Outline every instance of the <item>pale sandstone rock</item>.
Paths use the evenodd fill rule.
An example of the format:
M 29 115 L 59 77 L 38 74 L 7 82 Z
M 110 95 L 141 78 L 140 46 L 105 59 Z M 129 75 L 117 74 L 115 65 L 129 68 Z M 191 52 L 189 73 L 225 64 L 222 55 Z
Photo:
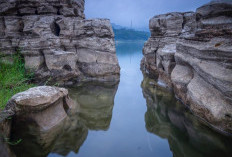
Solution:
M 145 114 L 145 119 L 146 127 L 147 131 L 163 138 L 167 140 L 174 156 L 179 157 L 188 156 L 193 157 L 198 156 L 200 157 L 220 155 L 225 156 L 231 156 L 231 151 L 230 146 L 228 143 L 232 141 L 228 136 L 224 136 L 219 134 L 213 130 L 210 129 L 206 126 L 200 121 L 182 104 L 175 99 L 172 94 L 169 90 L 156 85 L 155 79 L 150 79 L 145 76 L 141 86 L 143 91 L 144 99 L 145 97 L 147 106 L 147 110 Z M 206 90 L 201 87 L 196 86 L 192 86 L 197 90 Z M 185 67 L 185 66 L 177 68 L 182 71 Z M 225 112 L 222 109 L 221 112 Z
M 116 55 L 114 35 L 110 21 L 106 19 L 92 19 L 86 20 L 84 14 L 84 0 L 74 0 L 70 1 L 58 0 L 47 1 L 43 0 L 28 0 L 20 1 L 18 0 L 12 1 L 0 0 L 0 6 L 5 8 L 0 10 L 0 25 L 2 29 L 0 31 L 0 51 L 7 55 L 14 54 L 16 49 L 20 48 L 21 52 L 24 56 L 26 69 L 35 73 L 35 81 L 40 83 L 48 80 L 51 82 L 57 82 L 60 84 L 65 84 L 68 82 L 73 82 L 73 84 L 84 80 L 118 81 L 119 77 L 120 69 Z
M 160 15 L 155 17 L 150 20 L 150 27 L 152 35 L 144 47 L 144 58 L 142 61 L 142 67 L 148 74 L 156 75 L 155 79 L 161 79 L 165 81 L 171 89 L 172 86 L 176 95 L 176 96 L 180 98 L 184 104 L 189 105 L 192 111 L 200 117 L 220 129 L 231 133 L 232 129 L 232 118 L 231 114 L 232 98 L 232 45 L 231 47 L 232 40 L 231 36 L 232 28 L 232 19 L 230 15 L 232 12 L 232 7 L 231 2 L 225 1 L 214 1 L 197 9 L 196 13 L 191 12 L 185 13 L 169 13 L 165 15 Z M 173 24 L 172 26 L 168 26 L 169 22 Z M 170 69 L 170 65 L 175 65 Z M 182 28 L 180 26 L 182 20 Z M 172 48 L 174 44 L 176 48 Z M 173 54 L 174 59 L 171 58 Z
M 45 131 L 50 129 L 55 126 L 62 121 L 67 117 L 67 113 L 70 108 L 72 108 L 73 104 L 72 100 L 69 98 L 67 89 L 54 87 L 46 86 L 40 86 L 38 87 L 30 88 L 29 90 L 17 94 L 12 97 L 7 104 L 5 109 L 4 112 L 7 112 L 12 111 L 16 117 L 24 117 L 24 118 L 33 120 L 39 126 L 41 130 Z
M 81 83 L 78 87 L 70 89 L 69 95 L 74 100 L 71 108 L 68 108 L 63 105 L 57 104 L 55 108 L 51 105 L 49 110 L 43 110 L 39 112 L 31 114 L 30 113 L 17 115 L 14 118 L 10 132 L 13 132 L 12 136 L 17 139 L 23 139 L 20 144 L 15 147 L 10 147 L 9 152 L 18 156 L 28 157 L 33 156 L 46 156 L 50 153 L 55 153 L 64 156 L 66 156 L 72 152 L 74 152 L 77 154 L 80 148 L 83 144 L 87 137 L 89 130 L 107 130 L 110 125 L 112 117 L 112 112 L 114 104 L 114 98 L 118 87 L 118 83 L 113 82 L 105 83 L 93 82 L 91 83 Z M 49 118 L 55 119 L 60 116 L 60 121 L 57 121 L 57 123 L 51 123 Z M 41 124 L 38 120 L 39 116 L 45 120 Z M 5 147 L 3 150 L 2 154 L 6 152 Z M 22 153 L 22 149 L 26 149 Z M 0 150 L 1 148 L 1 142 L 0 144 Z

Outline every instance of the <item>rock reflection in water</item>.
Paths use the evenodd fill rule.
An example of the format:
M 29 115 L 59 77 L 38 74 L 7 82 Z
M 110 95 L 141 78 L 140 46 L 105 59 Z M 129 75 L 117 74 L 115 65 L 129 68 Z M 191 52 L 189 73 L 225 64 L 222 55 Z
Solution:
M 118 84 L 109 84 L 89 83 L 85 83 L 74 89 L 74 88 L 69 90 L 70 97 L 74 100 L 74 104 L 71 110 L 67 111 L 65 117 L 62 111 L 61 120 L 57 125 L 50 127 L 46 127 L 50 129 L 41 128 L 41 127 L 30 115 L 30 118 L 26 117 L 18 117 L 14 118 L 12 127 L 11 136 L 12 141 L 19 139 L 23 141 L 19 144 L 11 147 L 12 152 L 17 156 L 22 157 L 41 157 L 46 156 L 50 153 L 54 153 L 59 154 L 63 156 L 67 156 L 71 152 L 78 153 L 79 149 L 86 139 L 88 134 L 88 129 L 93 130 L 106 130 L 109 128 L 112 116 L 112 111 L 114 103 L 114 98 L 117 90 Z M 43 115 L 45 119 L 46 119 L 46 115 Z
M 152 133 L 168 140 L 170 147 L 170 149 L 175 157 L 203 157 L 207 156 L 216 157 L 221 156 L 225 157 L 227 156 L 231 156 L 232 152 L 231 146 L 232 144 L 232 138 L 224 136 L 217 133 L 198 120 L 185 108 L 183 106 L 180 102 L 176 101 L 175 97 L 166 89 L 157 85 L 155 81 L 152 80 L 147 77 L 145 77 L 142 83 L 143 94 L 147 102 L 147 111 L 145 115 L 146 129 Z
M 81 86 L 77 88 L 73 89 L 70 90 L 70 95 L 72 99 L 80 105 L 80 116 L 87 128 L 93 130 L 106 130 L 109 128 L 112 116 L 112 112 L 114 103 L 114 98 L 117 90 L 118 84 L 112 83 L 106 83 L 102 84 L 91 82 L 93 83 L 88 83 Z

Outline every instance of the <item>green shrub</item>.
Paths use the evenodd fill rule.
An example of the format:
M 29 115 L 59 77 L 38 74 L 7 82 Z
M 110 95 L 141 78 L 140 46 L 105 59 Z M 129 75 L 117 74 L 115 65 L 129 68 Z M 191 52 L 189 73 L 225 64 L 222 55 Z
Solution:
M 17 54 L 10 56 L 13 58 L 13 62 L 12 63 L 4 61 L 3 63 L 3 56 L 0 55 L 0 109 L 3 109 L 10 98 L 17 93 L 24 91 L 34 86 L 33 84 L 30 84 L 30 81 L 33 75 L 31 74 L 27 75 L 25 70 L 24 65 L 23 57 L 21 56 L 19 52 L 17 52 Z

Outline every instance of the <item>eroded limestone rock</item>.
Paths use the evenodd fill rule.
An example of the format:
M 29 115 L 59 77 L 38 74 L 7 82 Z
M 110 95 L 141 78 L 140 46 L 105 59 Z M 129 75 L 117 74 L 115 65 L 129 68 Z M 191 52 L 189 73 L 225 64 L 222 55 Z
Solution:
M 35 87 L 23 92 L 17 94 L 12 97 L 7 104 L 4 112 L 7 112 L 12 111 L 14 114 L 14 116 L 17 116 L 23 119 L 33 119 L 34 122 L 43 130 L 48 130 L 59 123 L 64 119 L 66 118 L 68 110 L 72 107 L 73 103 L 71 99 L 69 98 L 67 89 L 54 87 L 46 86 L 41 86 L 39 87 Z
M 184 35 L 189 36 L 195 31 L 195 21 L 192 19 L 197 15 L 193 12 L 188 12 L 184 13 L 174 12 L 175 13 L 170 13 L 156 16 L 151 19 L 149 25 L 151 33 L 151 36 L 147 42 L 145 43 L 143 51 L 144 57 L 141 63 L 141 68 L 145 71 L 150 75 L 151 75 L 156 79 L 160 79 L 164 81 L 171 86 L 170 75 L 176 63 L 175 62 L 174 56 L 176 52 L 176 43 L 180 35 Z
M 209 129 L 206 125 L 197 119 L 188 109 L 175 99 L 172 92 L 165 88 L 156 85 L 156 81 L 145 76 L 141 86 L 143 90 L 143 95 L 146 100 L 147 104 L 147 110 L 145 114 L 145 119 L 146 127 L 147 131 L 168 140 L 169 145 L 174 157 L 175 156 L 178 157 L 188 156 L 193 157 L 197 156 L 201 157 L 208 156 L 231 156 L 230 142 L 232 142 L 232 138 L 218 133 L 213 130 Z
M 232 131 L 232 78 L 232 33 L 232 20 L 231 16 L 232 10 L 232 6 L 231 2 L 225 1 L 214 1 L 197 9 L 196 13 L 171 13 L 154 17 L 150 21 L 150 29 L 153 34 L 144 47 L 144 58 L 142 61 L 142 69 L 145 69 L 149 74 L 153 74 L 156 78 L 164 80 L 169 86 L 174 88 L 174 91 L 177 97 L 181 99 L 183 103 L 188 105 L 194 113 L 208 122 L 220 129 L 231 133 Z
M 106 83 L 93 82 L 91 83 L 82 83 L 76 88 L 69 89 L 69 94 L 73 101 L 69 100 L 64 101 L 67 97 L 67 90 L 61 88 L 47 87 L 41 87 L 36 89 L 32 89 L 24 93 L 19 94 L 13 97 L 15 99 L 22 105 L 28 106 L 27 102 L 30 102 L 35 105 L 45 106 L 50 103 L 56 101 L 45 109 L 41 110 L 36 109 L 34 112 L 23 112 L 18 110 L 16 115 L 12 119 L 12 127 L 9 131 L 9 141 L 16 141 L 19 139 L 23 139 L 20 144 L 11 146 L 7 149 L 5 148 L 8 144 L 2 145 L 3 153 L 8 153 L 21 157 L 29 157 L 33 156 L 37 157 L 45 157 L 52 153 L 58 154 L 66 157 L 71 151 L 77 154 L 80 148 L 86 139 L 88 134 L 88 130 L 107 130 L 110 125 L 112 117 L 112 112 L 114 104 L 114 98 L 119 84 L 114 82 Z M 59 97 L 63 99 L 63 103 L 59 101 Z M 47 97 L 44 96 L 47 91 Z M 68 106 L 65 105 L 67 101 Z M 0 143 L 0 150 L 1 148 L 1 141 Z M 39 101 L 40 99 L 44 100 Z
M 84 14 L 84 0 L 56 0 L 50 1 L 42 0 L 0 0 L 0 29 L 0 51 L 6 55 L 14 54 L 16 49 L 20 49 L 25 59 L 25 68 L 35 73 L 35 80 L 38 82 L 42 82 L 46 80 L 53 81 L 63 84 L 77 83 L 77 82 L 85 80 L 93 80 L 113 81 L 119 79 L 120 68 L 118 62 L 115 52 L 114 34 L 109 20 L 105 19 L 94 19 L 86 20 Z

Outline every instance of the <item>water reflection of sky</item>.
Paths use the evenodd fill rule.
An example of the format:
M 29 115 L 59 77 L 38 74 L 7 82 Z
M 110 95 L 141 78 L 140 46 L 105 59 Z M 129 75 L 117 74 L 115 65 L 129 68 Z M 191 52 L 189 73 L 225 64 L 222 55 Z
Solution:
M 136 157 L 147 156 L 163 156 L 167 157 L 172 155 L 169 148 L 168 141 L 147 132 L 145 125 L 144 115 L 145 115 L 147 109 L 145 100 L 142 93 L 141 83 L 143 79 L 143 76 L 140 70 L 140 62 L 142 58 L 142 49 L 144 42 L 139 42 L 117 43 L 117 54 L 121 68 L 121 75 L 120 82 L 117 93 L 115 98 L 115 102 L 113 110 L 113 114 L 110 127 L 108 131 L 90 131 L 86 140 L 82 146 L 77 156 L 86 157 L 96 156 L 103 157 L 124 157 L 132 156 Z M 75 153 L 70 153 L 69 156 L 75 156 Z
M 140 70 L 140 62 L 142 58 L 142 52 L 143 42 L 127 42 L 117 44 L 117 53 L 121 69 L 121 79 L 119 85 L 117 83 L 103 84 L 98 82 L 84 83 L 79 86 L 69 90 L 70 97 L 74 100 L 75 104 L 63 121 L 46 131 L 42 131 L 38 125 L 31 120 L 26 126 L 23 118 L 19 119 L 13 126 L 12 139 L 23 139 L 19 145 L 10 147 L 16 155 L 20 157 L 38 156 L 40 157 L 44 156 L 56 157 L 62 155 L 72 157 L 76 156 L 85 157 L 144 157 L 169 157 L 173 156 L 178 157 L 204 157 L 208 156 L 213 157 L 223 156 L 224 157 L 231 156 L 232 152 L 231 147 L 232 139 L 215 132 L 206 125 L 204 125 L 181 104 L 175 99 L 174 95 L 161 86 L 157 86 L 155 80 L 143 76 Z

